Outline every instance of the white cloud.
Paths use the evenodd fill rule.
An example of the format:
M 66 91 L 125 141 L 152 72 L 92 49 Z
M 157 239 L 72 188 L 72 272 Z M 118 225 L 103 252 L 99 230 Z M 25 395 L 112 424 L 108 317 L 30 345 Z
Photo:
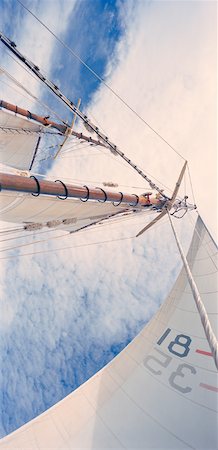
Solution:
M 13 19 L 11 33 L 8 37 L 13 40 L 14 39 L 19 50 L 24 55 L 33 62 L 37 64 L 47 77 L 53 65 L 53 57 L 56 44 L 55 38 L 31 15 L 17 3 L 16 15 Z M 68 27 L 70 15 L 73 11 L 76 4 L 74 0 L 65 3 L 64 8 L 62 0 L 53 0 L 51 9 L 51 2 L 33 2 L 30 8 L 55 34 L 57 33 L 62 36 Z M 21 83 L 37 97 L 40 97 L 42 87 L 41 82 L 30 76 L 26 70 L 17 65 L 16 58 L 12 60 L 3 53 L 3 57 L 1 61 L 2 66 L 5 67 L 4 62 L 5 60 L 7 69 L 12 75 L 16 72 L 16 80 Z M 25 99 L 22 90 L 20 95 L 13 89 L 6 88 L 0 84 L 0 88 L 4 89 L 4 97 L 13 103 L 16 103 L 16 98 L 19 102 L 19 105 L 28 108 L 31 100 Z M 2 22 L 2 31 L 8 23 L 8 16 L 4 15 L 6 23 Z M 31 104 L 31 109 L 37 105 Z M 24 17 L 20 14 L 24 12 Z
M 125 15 L 129 21 L 125 38 L 118 47 L 118 59 L 120 63 L 109 79 L 109 85 L 173 146 L 189 161 L 197 203 L 205 221 L 209 224 L 209 228 L 216 234 L 216 224 L 214 220 L 214 204 L 216 204 L 216 180 L 217 176 L 216 155 L 216 13 L 216 4 L 212 2 L 140 2 L 136 3 L 137 14 L 132 15 L 132 3 L 130 3 L 131 14 L 128 15 L 127 4 L 124 5 Z M 112 137 L 138 163 L 172 189 L 183 161 L 135 117 L 106 89 L 102 86 L 96 95 L 90 110 Z M 121 178 L 122 174 L 117 170 L 115 174 Z
M 112 356 L 112 346 L 120 342 L 126 342 L 153 313 L 168 290 L 176 269 L 174 259 L 177 252 L 167 223 L 160 224 L 138 240 L 126 240 L 103 245 L 69 249 L 74 245 L 134 235 L 144 224 L 144 218 L 140 217 L 134 220 L 123 222 L 118 226 L 103 228 L 97 231 L 70 237 L 60 245 L 70 246 L 67 251 L 24 258 L 17 261 L 17 266 L 10 264 L 4 269 L 10 270 L 9 280 L 14 279 L 2 300 L 5 313 L 3 352 L 9 359 L 3 388 L 10 393 L 9 413 L 5 413 L 4 426 L 9 428 L 10 413 L 15 407 L 16 399 L 15 392 L 22 402 L 22 409 L 17 411 L 17 424 L 37 413 L 53 401 L 66 394 L 65 383 L 69 392 L 75 384 L 91 374 L 92 370 Z M 215 125 L 211 119 L 214 109 L 214 77 L 213 72 L 214 56 L 214 4 L 206 2 L 143 2 L 120 2 L 120 15 L 127 33 L 118 45 L 114 61 L 108 70 L 109 76 L 108 83 L 176 148 L 190 160 L 195 191 L 203 212 L 206 201 L 208 206 L 205 216 L 213 229 L 215 218 L 209 215 L 211 207 L 209 198 L 204 199 L 205 187 L 200 182 L 204 170 L 212 177 L 215 144 L 214 131 Z M 172 189 L 182 164 L 181 159 L 177 156 L 102 86 L 95 96 L 88 110 L 102 125 L 112 139 L 135 161 Z M 53 170 L 60 177 L 88 178 L 119 181 L 124 184 L 143 186 L 143 181 L 116 158 L 105 157 L 94 158 L 90 156 L 88 164 L 77 160 L 70 164 L 68 160 L 59 161 Z M 49 41 L 45 51 L 43 40 L 36 45 L 32 40 L 33 59 L 43 65 L 52 47 Z M 186 216 L 182 228 L 178 222 L 178 230 L 181 236 L 187 240 L 185 230 L 190 224 Z M 211 163 L 205 150 L 206 145 L 211 149 Z M 57 248 L 58 242 L 48 244 L 48 249 Z M 49 4 L 44 4 L 46 8 L 43 14 L 50 15 Z M 52 62 L 49 58 L 46 70 L 50 70 Z M 187 189 L 191 190 L 187 179 Z M 31 25 L 27 24 L 26 33 Z M 203 180 L 207 184 L 209 178 Z M 21 371 L 25 366 L 26 372 Z

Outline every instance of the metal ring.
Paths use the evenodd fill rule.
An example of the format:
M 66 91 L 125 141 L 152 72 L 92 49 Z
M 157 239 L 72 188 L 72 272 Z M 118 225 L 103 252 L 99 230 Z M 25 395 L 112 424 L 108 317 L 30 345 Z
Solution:
M 107 194 L 106 193 L 102 188 L 98 187 L 95 189 L 98 189 L 102 191 L 105 197 L 104 200 L 98 200 L 98 202 L 102 203 L 106 202 L 107 198 Z
M 129 203 L 129 206 L 134 206 L 138 205 L 139 200 L 139 196 L 135 194 L 131 194 L 134 195 L 135 195 L 136 199 L 136 203 L 134 204 Z
M 116 205 L 113 201 L 112 203 L 115 207 L 119 206 L 121 203 L 123 199 L 123 193 L 121 192 L 119 192 L 121 196 L 120 200 Z
M 88 201 L 89 199 L 89 189 L 86 185 L 82 186 L 85 187 L 87 190 L 87 195 L 85 199 L 80 198 L 81 201 L 84 202 Z
M 38 180 L 35 176 L 34 177 L 33 175 L 29 177 L 32 178 L 35 180 L 37 187 L 37 191 L 38 189 L 37 193 L 31 193 L 33 196 L 38 197 L 40 194 L 40 184 Z
M 65 190 L 65 195 L 64 197 L 62 196 L 57 195 L 57 198 L 61 200 L 66 200 L 68 197 L 68 190 L 65 184 L 65 183 L 60 180 L 55 180 L 55 182 L 60 182 L 64 188 Z

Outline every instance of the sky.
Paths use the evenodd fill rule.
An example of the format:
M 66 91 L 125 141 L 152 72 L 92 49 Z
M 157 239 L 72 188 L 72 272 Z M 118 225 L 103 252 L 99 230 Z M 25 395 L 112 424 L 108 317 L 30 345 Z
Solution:
M 135 1 L 127 0 L 63 1 L 52 1 L 22 1 L 36 15 L 95 71 L 100 77 L 180 154 L 182 158 L 165 143 L 100 82 L 33 17 L 15 0 L 0 0 L 1 11 L 0 28 L 33 61 L 75 102 L 81 97 L 83 111 L 136 163 L 171 194 L 185 158 L 189 161 L 191 183 L 187 173 L 180 195 L 188 194 L 191 202 L 196 202 L 198 209 L 214 238 L 217 227 L 216 170 L 216 1 Z M 17 251 L 17 258 L 1 261 L 0 282 L 1 298 L 0 363 L 1 403 L 0 435 L 3 436 L 37 415 L 68 394 L 103 366 L 123 348 L 152 316 L 169 291 L 180 265 L 169 225 L 166 220 L 138 239 L 132 238 L 145 224 L 145 218 L 138 218 L 107 226 L 92 232 L 69 237 L 61 243 L 51 241 L 41 246 L 30 247 L 29 251 L 49 250 L 66 245 L 66 250 L 24 257 Z M 81 180 L 118 182 L 124 190 L 134 192 L 145 187 L 142 179 L 119 160 L 94 149 L 89 151 L 85 148 L 75 154 L 73 160 L 69 154 L 52 165 L 45 163 L 50 175 Z M 69 121 L 73 116 L 62 105 L 10 58 L 1 43 L 1 65 L 60 116 Z M 44 108 L 8 86 L 8 79 L 0 75 L 0 98 L 36 112 L 47 113 Z M 196 212 L 176 223 L 179 235 L 186 248 Z M 114 239 L 111 243 L 94 245 L 94 243 Z M 79 121 L 76 128 L 81 129 Z

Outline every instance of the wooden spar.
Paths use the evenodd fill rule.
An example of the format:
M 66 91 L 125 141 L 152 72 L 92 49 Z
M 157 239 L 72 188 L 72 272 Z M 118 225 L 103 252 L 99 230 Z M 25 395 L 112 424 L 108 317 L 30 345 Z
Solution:
M 37 142 L 34 152 L 32 159 L 32 160 L 29 167 L 29 171 L 31 171 L 33 164 L 36 158 L 37 153 L 38 151 L 41 138 L 41 136 L 39 136 Z
M 174 203 L 180 186 L 186 169 L 187 163 L 187 161 L 185 161 L 176 184 L 173 194 L 170 200 L 168 200 L 165 204 L 165 209 L 163 209 L 159 215 L 142 229 L 136 236 L 137 237 L 138 237 L 154 225 L 168 213 L 168 214 Z
M 46 118 L 30 112 L 29 111 L 4 101 L 5 100 L 0 100 L 0 108 L 3 108 L 7 110 L 15 113 L 27 118 L 38 122 L 46 127 L 51 127 L 56 129 L 62 133 L 62 135 L 66 133 L 69 127 L 66 125 L 60 124 L 53 121 L 49 120 Z M 97 146 L 101 146 L 106 147 L 106 145 L 102 142 L 98 140 L 96 140 L 83 134 L 84 133 L 79 133 L 72 130 L 70 134 L 74 136 L 79 139 L 84 140 L 88 142 Z
M 110 149 L 111 152 L 117 154 L 124 160 L 144 179 L 148 182 L 151 188 L 157 190 L 165 200 L 170 200 L 157 185 L 149 179 L 147 175 L 132 161 L 121 151 L 117 147 L 114 143 L 110 141 L 106 135 L 100 131 L 98 127 L 90 121 L 86 115 L 81 111 L 77 109 L 73 102 L 66 97 L 60 90 L 57 85 L 52 82 L 44 77 L 44 76 L 40 71 L 39 67 L 35 65 L 32 61 L 28 59 L 16 48 L 16 44 L 5 36 L 0 31 L 0 39 L 12 53 L 34 73 L 36 77 L 42 81 L 62 102 L 82 120 L 84 124 L 88 125 L 90 129 L 98 135 L 100 139 L 100 141 L 105 143 L 106 148 Z
M 67 184 L 59 180 L 55 181 L 43 180 L 39 180 L 34 177 L 27 178 L 19 175 L 0 173 L 0 190 L 15 191 L 36 194 L 41 194 L 54 196 L 77 198 L 85 200 L 96 200 L 102 202 L 107 201 L 124 204 L 128 204 L 136 208 L 145 206 L 154 205 L 161 208 L 163 204 L 163 200 L 151 196 L 151 193 L 147 193 L 143 195 L 138 196 L 135 194 L 129 194 L 118 192 L 106 191 L 99 187 L 78 186 L 78 185 Z
M 61 133 L 65 134 L 67 127 L 68 126 L 60 124 L 56 123 L 36 114 L 30 112 L 24 109 L 17 106 L 4 101 L 5 100 L 1 100 L 0 105 L 3 108 L 27 118 L 36 121 L 41 124 L 45 126 L 49 126 L 58 129 Z
M 77 116 L 75 112 L 74 114 L 70 130 L 69 129 L 69 134 L 72 134 L 73 129 Z M 79 98 L 77 103 L 76 108 L 79 109 L 80 107 L 81 102 L 81 98 Z
M 74 114 L 73 119 L 71 125 L 71 126 L 68 130 L 66 135 L 63 141 L 60 145 L 55 155 L 54 154 L 54 158 L 55 160 L 62 149 L 64 145 L 68 139 L 73 133 L 73 129 L 75 122 L 75 121 L 77 117 L 75 113 Z M 79 109 L 81 101 L 81 99 L 78 99 L 77 106 L 78 110 Z

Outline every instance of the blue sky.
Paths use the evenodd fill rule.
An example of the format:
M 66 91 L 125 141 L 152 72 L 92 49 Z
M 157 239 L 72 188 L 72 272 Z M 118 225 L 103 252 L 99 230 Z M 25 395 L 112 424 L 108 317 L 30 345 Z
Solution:
M 177 272 L 179 263 L 175 261 L 176 250 L 166 223 L 140 240 L 131 240 L 90 247 L 69 249 L 74 245 L 134 235 L 145 224 L 142 219 L 130 221 L 126 227 L 121 224 L 78 237 L 71 237 L 63 243 L 70 246 L 68 250 L 49 254 L 29 256 L 1 262 L 1 302 L 2 318 L 0 334 L 1 368 L 1 418 L 0 431 L 1 437 L 26 422 L 65 396 L 99 369 L 124 347 L 150 318 L 164 298 Z M 211 154 L 209 159 L 214 162 L 214 125 L 212 115 L 214 111 L 214 40 L 215 32 L 213 3 L 200 2 L 90 1 L 70 1 L 60 2 L 42 1 L 24 2 L 44 21 L 126 100 L 190 160 L 198 203 L 204 218 L 208 218 L 208 195 L 205 187 L 215 174 L 205 154 L 206 145 Z M 75 101 L 81 96 L 83 106 L 101 125 L 129 156 L 158 179 L 172 189 L 181 167 L 181 160 L 175 155 L 132 115 L 62 47 L 15 1 L 1 0 L 1 29 L 62 88 L 65 94 Z M 74 160 L 64 159 L 54 166 L 53 173 L 77 179 L 82 171 L 84 179 L 102 180 L 107 178 L 132 186 L 143 186 L 141 180 L 119 162 L 100 156 L 87 162 L 82 156 Z M 5 58 L 5 52 L 1 44 L 1 64 L 10 68 L 12 74 L 31 88 L 39 96 L 57 111 L 58 102 L 30 79 L 13 63 Z M 16 94 L 0 83 L 1 96 L 12 103 Z M 69 120 L 71 115 L 63 108 L 58 108 L 59 114 Z M 41 247 L 50 250 L 57 247 L 57 243 L 50 242 Z M 25 99 L 18 96 L 14 102 L 26 106 Z M 38 105 L 30 103 L 29 109 L 40 111 Z M 214 217 L 209 217 L 209 227 L 214 228 Z M 178 232 L 185 238 L 185 226 Z M 187 176 L 186 183 L 190 195 L 190 184 Z M 196 182 L 201 178 L 201 186 Z
M 123 25 L 119 16 L 119 9 L 118 4 L 123 4 L 114 0 L 103 1 L 99 0 L 92 1 L 84 0 L 77 1 L 65 1 L 63 4 L 68 6 L 68 12 L 67 23 L 59 37 L 64 37 L 64 42 L 71 47 L 74 51 L 82 59 L 101 77 L 104 78 L 108 60 L 113 53 L 115 47 L 123 32 Z M 82 106 L 84 109 L 90 100 L 94 90 L 98 88 L 100 81 L 93 76 L 74 56 L 69 57 L 69 53 L 52 35 L 52 52 L 45 57 L 41 69 L 47 71 L 48 63 L 45 59 L 52 60 L 52 78 L 55 83 L 61 83 L 61 88 L 67 96 L 75 101 L 80 97 L 82 98 Z M 23 23 L 27 24 L 30 19 L 38 26 L 38 33 L 45 31 L 45 40 L 49 35 L 48 31 L 44 30 L 42 25 L 35 20 L 16 0 L 1 0 L 3 13 L 2 22 L 4 25 L 4 33 L 9 37 L 19 43 L 19 37 L 22 33 L 22 38 L 28 47 L 29 32 L 24 37 L 20 25 Z M 30 2 L 23 3 L 32 10 L 37 15 L 43 19 L 43 8 L 46 2 L 40 1 Z M 57 105 L 54 99 L 47 90 L 48 100 L 44 94 L 44 99 L 51 105 Z M 46 5 L 50 12 L 52 6 L 55 15 L 55 6 L 56 2 L 49 0 Z M 47 17 L 47 23 L 53 31 L 51 13 Z M 10 11 L 14 11 L 9 22 L 7 15 Z M 59 112 L 66 115 L 66 108 L 62 108 Z M 63 106 L 58 102 L 59 108 Z M 4 51 L 3 47 L 0 51 Z

